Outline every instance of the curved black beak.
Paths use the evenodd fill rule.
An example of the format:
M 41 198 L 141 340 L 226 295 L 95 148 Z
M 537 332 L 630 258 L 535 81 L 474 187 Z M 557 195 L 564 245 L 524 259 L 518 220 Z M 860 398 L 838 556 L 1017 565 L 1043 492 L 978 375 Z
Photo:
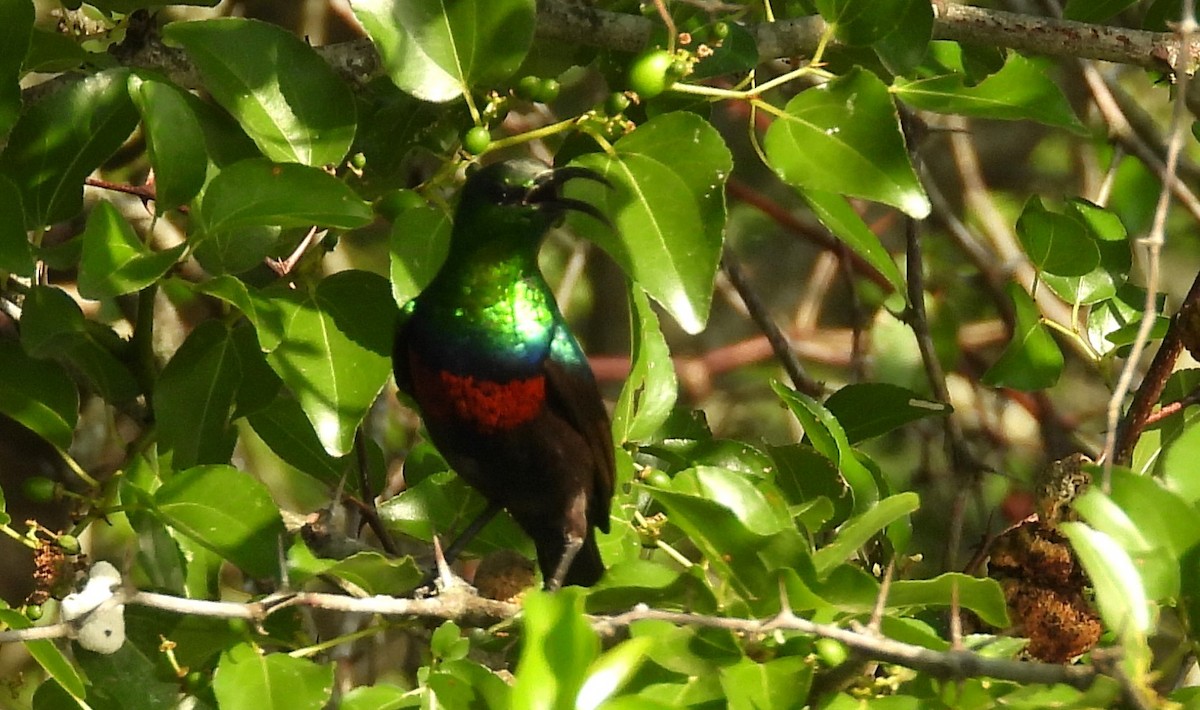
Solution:
M 559 188 L 569 180 L 578 178 L 590 180 L 601 184 L 612 190 L 612 184 L 601 174 L 591 169 L 579 166 L 568 166 L 560 168 L 552 168 L 537 176 L 525 196 L 525 203 L 561 211 L 573 210 L 590 215 L 611 229 L 614 225 L 601 211 L 591 204 L 579 199 L 563 197 Z

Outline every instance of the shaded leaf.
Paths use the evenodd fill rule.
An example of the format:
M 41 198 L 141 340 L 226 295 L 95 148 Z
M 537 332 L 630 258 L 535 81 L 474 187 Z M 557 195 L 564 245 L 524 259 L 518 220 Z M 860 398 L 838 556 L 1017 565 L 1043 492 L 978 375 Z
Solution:
M 29 654 L 64 691 L 74 698 L 83 699 L 86 694 L 86 687 L 83 679 L 74 665 L 54 644 L 50 639 L 24 641 L 23 646 Z M 33 624 L 21 613 L 13 609 L 0 608 L 0 622 L 12 629 L 20 630 L 30 628 Z
M 115 69 L 96 73 L 49 95 L 27 108 L 14 127 L 0 157 L 0 174 L 8 176 L 19 189 L 25 213 L 24 225 L 28 229 L 34 229 L 71 218 L 81 211 L 84 179 L 120 147 L 136 126 L 138 116 L 126 89 L 128 71 Z
M 202 323 L 192 331 L 161 372 L 154 390 L 153 402 L 160 450 L 172 453 L 171 463 L 174 470 L 185 470 L 201 464 L 228 463 L 237 439 L 237 432 L 231 427 L 231 414 L 242 372 L 234 341 L 228 327 L 219 321 L 211 320 Z
M 24 225 L 25 219 L 22 207 L 20 190 L 6 175 L 0 174 L 0 270 L 27 277 L 32 276 L 34 269 L 33 252 Z
M 840 240 L 878 271 L 885 276 L 897 293 L 907 295 L 906 282 L 894 260 L 882 244 L 878 236 L 866 224 L 845 198 L 836 193 L 807 189 L 801 195 L 819 221 L 823 224 Z
M 849 520 L 839 528 L 835 539 L 814 553 L 812 559 L 818 576 L 822 577 L 839 564 L 847 560 L 866 544 L 872 537 L 881 532 L 893 522 L 919 509 L 920 500 L 916 493 L 905 492 L 880 500 L 863 513 Z
M 1063 276 L 1081 276 L 1090 272 L 1099 264 L 1099 251 L 1095 243 L 1089 238 L 1084 224 L 1070 216 L 1049 211 L 1042 204 L 1040 198 L 1033 196 L 1028 200 L 1016 225 L 1016 230 L 1021 243 L 1035 268 Z
M 16 341 L 0 339 L 0 412 L 15 420 L 64 452 L 70 447 L 78 415 L 78 394 L 74 384 L 60 365 L 52 361 L 40 360 L 28 356 Z
M 850 444 L 887 433 L 910 422 L 933 416 L 948 416 L 953 410 L 949 405 L 927 400 L 917 393 L 902 387 L 885 383 L 860 383 L 847 385 L 830 396 L 823 404 L 842 426 Z
M 22 63 L 30 43 L 35 16 L 34 3 L 30 0 L 14 0 L 0 4 L 0 47 L 5 48 L 0 53 L 0 136 L 4 135 L 16 123 L 21 107 L 21 89 L 19 81 L 21 75 Z
M 389 238 L 390 273 L 393 298 L 398 305 L 402 305 L 416 296 L 432 280 L 448 253 L 452 223 L 449 213 L 432 206 L 422 206 L 403 211 L 395 220 Z

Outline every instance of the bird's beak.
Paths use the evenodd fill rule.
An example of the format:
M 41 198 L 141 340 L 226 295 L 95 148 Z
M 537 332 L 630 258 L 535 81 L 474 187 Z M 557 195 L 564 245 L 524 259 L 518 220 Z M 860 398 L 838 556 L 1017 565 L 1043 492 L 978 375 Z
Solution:
M 548 170 L 537 177 L 525 197 L 525 203 L 542 205 L 559 211 L 573 210 L 590 215 L 610 228 L 614 228 L 611 222 L 596 206 L 582 200 L 561 196 L 560 187 L 569 180 L 578 178 L 590 180 L 601 184 L 610 189 L 613 185 L 603 175 L 591 169 L 579 166 L 568 166 Z

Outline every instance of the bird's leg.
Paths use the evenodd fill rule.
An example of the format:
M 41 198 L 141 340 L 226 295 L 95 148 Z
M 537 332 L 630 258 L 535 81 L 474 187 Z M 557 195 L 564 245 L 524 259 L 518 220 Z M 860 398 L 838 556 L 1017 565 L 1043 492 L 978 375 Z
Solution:
M 584 538 L 578 535 L 568 534 L 562 555 L 552 577 L 545 582 L 545 590 L 550 591 L 556 591 L 561 587 L 574 559 L 584 544 Z
M 432 588 L 434 582 L 439 576 L 439 567 L 444 563 L 448 567 L 477 534 L 502 510 L 500 505 L 489 502 L 487 507 L 462 531 L 454 541 L 444 552 L 434 569 L 429 572 L 418 587 L 418 589 Z

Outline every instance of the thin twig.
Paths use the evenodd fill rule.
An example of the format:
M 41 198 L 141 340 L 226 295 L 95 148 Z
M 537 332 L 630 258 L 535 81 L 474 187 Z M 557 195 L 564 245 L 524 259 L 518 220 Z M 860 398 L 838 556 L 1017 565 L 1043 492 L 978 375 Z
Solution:
M 824 387 L 805 373 L 790 343 L 746 279 L 732 250 L 727 246 L 724 251 L 721 264 L 731 283 L 745 304 L 753 320 L 764 333 L 776 356 L 784 368 L 796 389 L 811 396 L 818 397 L 824 395 Z

